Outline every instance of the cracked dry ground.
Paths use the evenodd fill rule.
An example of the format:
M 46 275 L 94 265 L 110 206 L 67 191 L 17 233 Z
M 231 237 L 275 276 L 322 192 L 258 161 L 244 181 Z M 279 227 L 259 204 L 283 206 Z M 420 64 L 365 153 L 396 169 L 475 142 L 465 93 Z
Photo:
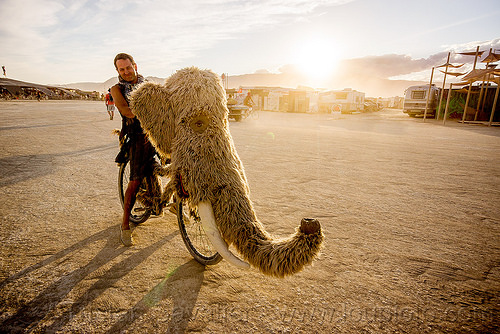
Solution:
M 76 101 L 0 102 L 0 220 L 0 333 L 171 333 L 190 332 L 213 333 L 474 333 L 499 331 L 500 307 L 500 129 L 476 125 L 463 125 L 451 121 L 445 126 L 433 120 L 410 119 L 399 110 L 353 115 L 318 115 L 260 112 L 260 118 L 229 124 L 236 146 L 246 170 L 255 210 L 268 231 L 277 236 L 288 236 L 304 216 L 320 219 L 326 238 L 321 257 L 301 273 L 285 279 L 266 278 L 255 270 L 244 271 L 225 262 L 206 268 L 193 261 L 182 242 L 174 216 L 168 213 L 136 227 L 136 247 L 124 248 L 118 239 L 121 209 L 117 194 L 116 139 L 109 132 L 120 125 L 120 119 L 109 121 L 103 102 Z

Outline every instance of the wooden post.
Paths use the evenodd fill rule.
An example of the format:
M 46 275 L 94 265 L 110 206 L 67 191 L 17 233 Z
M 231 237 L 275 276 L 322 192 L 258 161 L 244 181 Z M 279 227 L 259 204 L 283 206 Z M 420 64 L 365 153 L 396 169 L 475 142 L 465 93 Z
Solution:
M 483 98 L 483 91 L 485 84 L 489 78 L 489 74 L 483 77 L 483 80 L 480 92 L 477 108 L 474 119 L 475 122 L 477 120 L 477 116 L 480 109 L 482 110 L 485 102 L 486 102 L 487 88 L 486 89 L 486 93 L 484 93 L 484 104 L 482 100 Z M 486 69 L 488 69 L 489 62 L 487 62 Z M 490 48 L 489 52 L 491 55 L 492 49 L 492 48 Z
M 473 81 L 469 81 L 469 86 L 466 101 L 463 113 L 462 122 L 463 124 L 465 121 L 466 115 L 469 102 L 470 98 L 472 85 Z
M 426 106 L 425 108 L 423 121 L 425 122 L 428 108 L 430 96 L 432 83 L 434 70 L 434 67 L 432 67 L 431 75 L 430 80 L 429 86 L 427 94 Z
M 468 105 L 470 98 L 471 90 L 473 82 L 474 81 L 470 81 L 469 86 L 468 92 L 462 118 L 462 123 L 466 122 L 465 121 Z M 473 72 L 475 70 L 479 53 L 479 46 L 477 46 L 476 51 L 473 68 Z
M 451 52 L 449 52 L 447 58 L 446 66 L 445 71 L 443 82 L 442 89 L 440 97 L 439 104 L 436 117 L 436 120 L 438 120 L 440 115 L 441 106 L 442 100 L 444 93 L 446 77 L 446 73 L 448 72 L 448 66 Z
M 479 46 L 477 46 L 475 57 L 474 63 L 473 66 L 473 71 L 476 67 L 477 61 L 479 54 Z
M 446 106 L 443 117 L 443 124 L 444 126 L 446 122 L 446 118 L 448 110 L 450 100 L 451 96 L 452 89 L 453 83 L 450 83 L 450 86 L 447 99 Z
M 485 84 L 486 76 L 483 76 L 483 80 L 481 86 L 480 92 L 478 100 L 478 102 L 474 118 L 474 121 L 478 120 L 477 119 L 478 112 L 481 106 L 481 102 L 482 102 L 484 88 Z
M 490 118 L 488 126 L 491 126 L 494 116 L 494 113 L 495 111 L 498 98 L 500 85 L 500 76 L 499 79 L 497 83 L 497 87 L 494 100 L 493 105 L 491 112 Z

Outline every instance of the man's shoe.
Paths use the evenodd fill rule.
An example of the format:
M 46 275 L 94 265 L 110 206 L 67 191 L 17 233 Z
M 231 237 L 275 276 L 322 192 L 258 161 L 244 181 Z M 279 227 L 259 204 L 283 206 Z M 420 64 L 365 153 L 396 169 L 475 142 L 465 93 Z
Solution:
M 134 243 L 134 241 L 132 235 L 132 230 L 130 229 L 126 230 L 122 230 L 120 225 L 120 239 L 122 243 L 124 246 L 129 247 L 133 245 Z

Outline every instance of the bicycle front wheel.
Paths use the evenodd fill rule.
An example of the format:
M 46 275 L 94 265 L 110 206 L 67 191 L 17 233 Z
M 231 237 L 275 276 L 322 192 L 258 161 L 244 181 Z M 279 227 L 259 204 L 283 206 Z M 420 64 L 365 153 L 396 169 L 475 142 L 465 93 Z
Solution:
M 188 204 L 187 200 L 183 199 L 178 199 L 177 208 L 178 223 L 182 238 L 188 250 L 195 260 L 204 265 L 214 265 L 221 261 L 222 259 L 221 255 L 214 249 L 203 228 L 200 217 L 199 218 L 197 207 L 191 208 Z
M 118 178 L 118 187 L 119 195 L 122 207 L 124 209 L 124 203 L 125 193 L 128 186 L 130 174 L 130 166 L 129 161 L 121 164 L 120 166 Z M 133 205 L 129 219 L 132 222 L 136 224 L 140 224 L 146 221 L 150 217 L 151 213 L 149 209 L 140 201 L 134 199 Z M 139 191 L 145 187 L 145 183 L 144 180 L 139 188 Z
M 259 114 L 258 110 L 253 109 L 250 113 L 250 115 L 251 119 L 259 119 Z

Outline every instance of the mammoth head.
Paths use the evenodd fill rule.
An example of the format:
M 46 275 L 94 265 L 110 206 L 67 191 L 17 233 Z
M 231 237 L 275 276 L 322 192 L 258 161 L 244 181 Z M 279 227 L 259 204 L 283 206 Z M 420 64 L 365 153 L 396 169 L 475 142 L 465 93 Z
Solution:
M 144 83 L 131 94 L 131 108 L 140 120 L 143 128 L 149 135 L 151 141 L 156 147 L 160 154 L 172 154 L 175 138 L 184 138 L 189 137 L 201 141 L 205 141 L 209 138 L 216 135 L 228 127 L 226 99 L 225 91 L 220 78 L 214 72 L 207 70 L 203 71 L 193 67 L 180 70 L 167 79 L 164 85 L 152 83 Z

